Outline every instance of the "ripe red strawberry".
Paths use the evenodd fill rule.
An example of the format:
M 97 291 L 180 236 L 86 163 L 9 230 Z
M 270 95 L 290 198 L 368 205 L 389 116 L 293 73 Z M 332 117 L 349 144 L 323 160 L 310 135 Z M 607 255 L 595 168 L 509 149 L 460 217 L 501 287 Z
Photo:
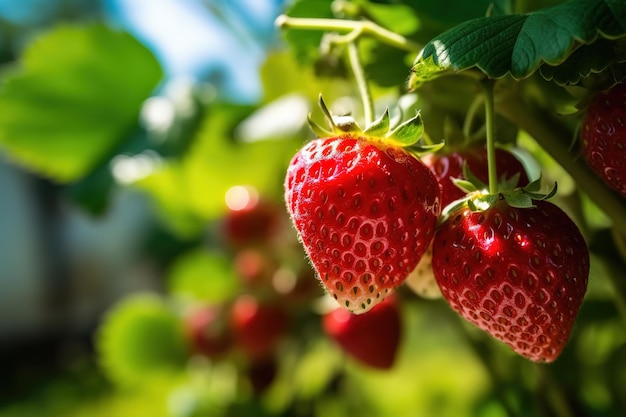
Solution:
M 312 140 L 294 156 L 289 166 L 285 182 L 285 196 L 288 210 L 309 258 L 326 290 L 344 307 L 356 314 L 365 312 L 381 301 L 400 284 L 415 267 L 427 248 L 434 234 L 435 223 L 441 207 L 439 186 L 432 172 L 419 160 L 400 147 L 385 144 L 379 139 L 345 134 L 341 136 Z
M 456 200 L 463 198 L 467 194 L 453 183 L 452 178 L 464 179 L 463 170 L 463 164 L 466 163 L 469 170 L 483 183 L 488 183 L 488 162 L 486 146 L 476 145 L 463 150 L 446 153 L 434 153 L 428 154 L 421 159 L 435 173 L 442 190 L 442 208 Z M 406 281 L 408 287 L 420 297 L 431 299 L 441 298 L 441 294 L 432 271 L 432 248 L 429 248 L 414 271 L 409 276 Z M 507 180 L 519 173 L 518 186 L 526 186 L 529 181 L 523 165 L 513 154 L 500 148 L 496 148 L 496 168 L 499 178 Z
M 195 307 L 185 315 L 184 320 L 185 326 L 190 343 L 194 352 L 198 354 L 213 358 L 219 357 L 228 351 L 231 346 L 231 341 L 225 320 L 224 312 L 221 306 L 204 306 L 200 307 Z
M 393 298 L 389 298 L 377 305 L 365 314 L 355 315 L 344 309 L 338 308 L 325 315 L 322 321 L 324 332 L 337 342 L 345 353 L 370 366 L 382 369 L 387 369 L 391 368 L 395 360 L 401 335 L 401 320 L 399 310 Z
M 582 138 L 582 154 L 589 167 L 610 187 L 626 198 L 626 84 L 618 84 L 609 90 L 596 95 L 592 100 L 584 117 L 581 134 Z
M 456 200 L 463 198 L 466 193 L 455 185 L 451 178 L 465 179 L 463 172 L 463 163 L 467 163 L 468 169 L 483 183 L 488 183 L 488 174 L 487 151 L 485 146 L 477 145 L 462 150 L 449 153 L 434 153 L 425 155 L 422 160 L 435 174 L 442 188 L 442 206 L 444 207 Z M 500 148 L 496 148 L 496 168 L 499 178 L 508 179 L 519 173 L 518 186 L 526 186 L 529 181 L 522 163 L 512 153 Z
M 231 197 L 231 205 L 223 221 L 223 232 L 225 239 L 229 245 L 238 248 L 265 244 L 278 233 L 281 223 L 281 210 L 279 206 L 270 201 L 260 199 L 253 195 L 242 201 L 238 201 L 235 197 Z M 238 186 L 233 188 L 245 190 L 246 187 Z M 237 194 L 237 192 L 232 192 L 230 194 Z
M 288 316 L 282 307 L 277 304 L 272 304 L 262 303 L 254 297 L 250 295 L 242 295 L 236 299 L 232 307 L 231 316 L 231 326 L 235 342 L 250 358 L 255 359 L 265 358 L 270 356 L 280 341 L 286 333 L 288 324 Z
M 589 268 L 589 256 L 586 244 L 577 227 L 561 209 L 546 201 L 534 201 L 535 208 L 513 208 L 499 194 L 493 206 L 483 211 L 472 212 L 466 207 L 454 212 L 437 231 L 433 244 L 433 270 L 442 293 L 453 309 L 470 322 L 508 345 L 519 354 L 533 361 L 551 362 L 557 358 L 568 340 L 587 287 Z

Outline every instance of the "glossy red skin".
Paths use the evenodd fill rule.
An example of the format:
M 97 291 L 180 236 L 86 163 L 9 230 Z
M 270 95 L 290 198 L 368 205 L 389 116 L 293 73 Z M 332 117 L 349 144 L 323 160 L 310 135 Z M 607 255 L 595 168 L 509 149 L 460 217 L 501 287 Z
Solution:
M 584 159 L 590 168 L 611 188 L 626 198 L 626 84 L 618 84 L 610 90 L 596 95 L 592 101 L 584 117 L 581 134 L 582 138 L 582 152 Z
M 552 362 L 558 357 L 567 342 L 586 291 L 589 271 L 589 256 L 586 244 L 577 227 L 561 209 L 547 201 L 535 201 L 536 208 L 517 209 L 508 206 L 504 200 L 500 200 L 491 208 L 482 212 L 472 212 L 465 208 L 452 215 L 437 231 L 433 244 L 433 270 L 442 293 L 452 308 L 469 321 L 508 345 L 520 355 L 537 362 Z
M 280 341 L 286 334 L 289 320 L 286 311 L 278 304 L 264 304 L 251 295 L 242 295 L 236 299 L 232 306 L 231 315 L 231 328 L 236 345 L 252 359 L 262 359 L 271 356 Z
M 465 196 L 465 192 L 459 188 L 453 183 L 452 178 L 464 179 L 463 170 L 463 162 L 466 161 L 469 169 L 474 175 L 484 183 L 488 184 L 488 176 L 487 151 L 485 147 L 481 145 L 471 147 L 461 151 L 457 151 L 446 154 L 429 154 L 421 158 L 424 162 L 435 174 L 442 188 L 442 203 L 443 207 Z M 504 149 L 496 148 L 496 169 L 499 179 L 503 177 L 508 179 L 518 173 L 520 174 L 518 185 L 524 187 L 529 181 L 523 165 L 514 155 Z
M 368 312 L 361 315 L 355 315 L 342 308 L 335 309 L 323 317 L 323 328 L 327 335 L 337 342 L 346 354 L 369 366 L 381 369 L 388 369 L 393 366 L 401 336 L 401 320 L 399 310 L 393 298 L 389 298 L 383 302 L 377 305 Z
M 403 282 L 419 261 L 433 237 L 436 220 L 441 210 L 439 186 L 433 173 L 420 161 L 400 148 L 390 147 L 360 138 L 356 139 L 348 136 L 313 140 L 298 152 L 291 161 L 285 181 L 285 197 L 288 210 L 308 256 L 326 290 L 345 308 L 356 314 L 365 313 Z

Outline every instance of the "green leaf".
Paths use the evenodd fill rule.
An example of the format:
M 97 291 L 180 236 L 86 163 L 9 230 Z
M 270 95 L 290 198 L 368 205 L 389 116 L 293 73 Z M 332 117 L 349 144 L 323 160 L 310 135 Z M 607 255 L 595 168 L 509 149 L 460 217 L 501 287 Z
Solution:
M 226 212 L 225 193 L 231 187 L 237 185 L 246 185 L 254 187 L 264 197 L 277 199 L 282 198 L 282 184 L 289 161 L 298 148 L 302 145 L 304 138 L 289 138 L 251 142 L 235 141 L 233 133 L 237 125 L 255 109 L 249 106 L 223 104 L 208 111 L 188 153 L 182 160 L 165 164 L 150 175 L 138 181 L 134 185 L 150 194 L 157 201 L 164 222 L 180 235 L 193 235 L 203 231 L 203 221 L 219 218 Z
M 593 73 L 599 73 L 611 67 L 619 65 L 623 58 L 620 53 L 619 45 L 622 44 L 621 39 L 616 41 L 605 39 L 600 39 L 589 45 L 583 45 L 575 51 L 561 64 L 557 66 L 553 66 L 545 64 L 540 67 L 540 74 L 547 80 L 553 80 L 560 85 L 576 85 L 584 78 L 588 77 Z
M 396 33 L 402 35 L 408 35 L 419 29 L 420 21 L 414 10 L 410 6 L 402 4 L 382 4 L 370 2 L 363 2 L 363 7 L 371 19 L 380 25 L 392 30 Z
M 529 76 L 544 62 L 551 65 L 557 65 L 564 61 L 579 43 L 590 44 L 600 36 L 611 39 L 626 35 L 626 2 L 614 0 L 571 0 L 563 4 L 526 14 L 504 15 L 474 19 L 461 24 L 436 37 L 425 46 L 416 59 L 409 84 L 410 88 L 416 88 L 422 83 L 447 71 L 459 72 L 476 67 L 492 78 L 499 78 L 509 74 L 518 79 Z
M 10 156 L 36 172 L 61 182 L 70 182 L 84 177 L 136 128 L 141 104 L 154 90 L 162 75 L 160 67 L 153 55 L 135 39 L 126 33 L 115 31 L 102 25 L 60 26 L 40 37 L 25 50 L 20 67 L 11 71 L 0 92 L 0 144 Z
M 188 349 L 181 321 L 173 312 L 169 310 L 161 299 L 154 295 L 141 294 L 123 300 L 108 312 L 97 336 L 97 345 L 100 363 L 107 374 L 114 382 L 127 386 L 140 384 L 149 376 L 174 373 L 182 369 L 188 354 Z
M 168 290 L 173 294 L 189 300 L 213 303 L 220 303 L 230 300 L 239 290 L 239 280 L 233 268 L 232 260 L 223 254 L 201 250 L 186 253 L 176 260 L 168 274 Z
M 324 32 L 317 30 L 288 30 L 284 35 L 292 50 L 297 60 L 302 63 L 310 64 L 318 58 L 319 54 L 319 47 Z M 332 0 L 319 0 L 315 1 L 303 0 L 296 0 L 286 12 L 287 16 L 297 17 L 333 18 L 331 6 Z
M 361 54 L 361 58 L 368 81 L 382 87 L 396 87 L 406 79 L 406 75 L 411 65 L 411 60 L 412 54 L 407 54 L 407 52 L 391 46 L 381 43 L 374 39 L 362 38 L 359 47 Z

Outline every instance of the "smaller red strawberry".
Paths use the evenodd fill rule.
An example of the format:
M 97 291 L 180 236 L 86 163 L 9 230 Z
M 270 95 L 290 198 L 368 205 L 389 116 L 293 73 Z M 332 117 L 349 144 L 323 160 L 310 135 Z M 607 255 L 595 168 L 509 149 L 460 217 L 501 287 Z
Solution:
M 327 335 L 337 342 L 346 354 L 369 366 L 381 369 L 388 369 L 392 367 L 396 357 L 401 335 L 401 318 L 399 310 L 394 298 L 392 297 L 378 304 L 369 311 L 361 315 L 355 315 L 344 309 L 338 308 L 323 316 L 323 328 Z
M 467 194 L 453 183 L 452 179 L 466 179 L 463 174 L 463 165 L 467 163 L 467 168 L 483 183 L 488 183 L 488 160 L 486 147 L 482 145 L 475 145 L 464 149 L 448 153 L 433 153 L 425 155 L 422 160 L 435 174 L 442 189 L 442 203 L 444 207 L 456 200 L 463 198 Z M 529 181 L 524 166 L 511 152 L 496 147 L 496 169 L 499 179 L 509 179 L 519 174 L 518 185 L 524 187 Z
M 231 327 L 235 342 L 250 358 L 255 359 L 265 358 L 271 355 L 281 340 L 286 334 L 289 320 L 286 312 L 279 304 L 262 303 L 252 295 L 242 295 L 233 302 L 231 313 Z
M 227 243 L 236 248 L 247 247 L 266 243 L 278 233 L 281 224 L 282 210 L 278 205 L 270 201 L 259 198 L 256 190 L 250 187 L 236 186 L 227 191 L 226 199 L 228 210 L 223 222 L 223 234 Z
M 272 276 L 278 267 L 270 254 L 258 248 L 247 248 L 241 250 L 235 254 L 234 261 L 234 265 L 235 271 L 242 282 L 247 288 L 261 288 L 270 285 Z
M 585 114 L 582 127 L 582 152 L 584 159 L 590 168 L 611 188 L 626 198 L 626 84 L 621 83 L 608 90 L 598 94 L 593 98 Z
M 225 354 L 230 348 L 232 343 L 225 318 L 225 312 L 221 306 L 203 306 L 192 308 L 184 317 L 185 328 L 191 345 L 194 352 L 201 355 L 212 358 L 216 358 Z
M 538 200 L 521 204 L 524 208 L 512 206 L 510 202 L 519 203 L 530 197 L 518 188 L 517 194 L 486 195 L 470 204 L 475 211 L 465 205 L 450 213 L 448 218 L 437 231 L 433 244 L 433 271 L 442 293 L 452 308 L 467 320 L 511 347 L 517 353 L 533 361 L 552 362 L 558 357 L 568 340 L 586 291 L 589 271 L 589 253 L 585 242 L 578 228 L 560 208 L 550 202 Z

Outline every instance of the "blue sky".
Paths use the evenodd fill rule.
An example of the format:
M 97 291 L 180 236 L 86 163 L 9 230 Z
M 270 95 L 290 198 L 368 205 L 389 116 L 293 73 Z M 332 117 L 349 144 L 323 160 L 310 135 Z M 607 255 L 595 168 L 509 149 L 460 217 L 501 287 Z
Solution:
M 273 22 L 282 9 L 283 0 L 0 0 L 0 17 L 26 29 L 48 24 L 67 7 L 88 12 L 103 10 L 105 16 L 110 22 L 131 32 L 151 49 L 160 60 L 168 78 L 193 77 L 199 79 L 209 79 L 217 84 L 218 91 L 237 101 L 254 101 L 260 97 L 261 89 L 258 78 L 258 68 L 264 60 L 265 49 L 276 42 L 277 37 Z
M 258 68 L 264 60 L 265 48 L 277 40 L 273 24 L 275 17 L 280 13 L 282 1 L 274 0 L 105 0 L 106 10 L 118 24 L 128 29 L 149 46 L 161 61 L 168 76 L 205 78 L 209 76 L 214 81 L 220 83 L 219 89 L 229 97 L 237 101 L 254 101 L 260 97 L 261 89 L 258 77 Z

